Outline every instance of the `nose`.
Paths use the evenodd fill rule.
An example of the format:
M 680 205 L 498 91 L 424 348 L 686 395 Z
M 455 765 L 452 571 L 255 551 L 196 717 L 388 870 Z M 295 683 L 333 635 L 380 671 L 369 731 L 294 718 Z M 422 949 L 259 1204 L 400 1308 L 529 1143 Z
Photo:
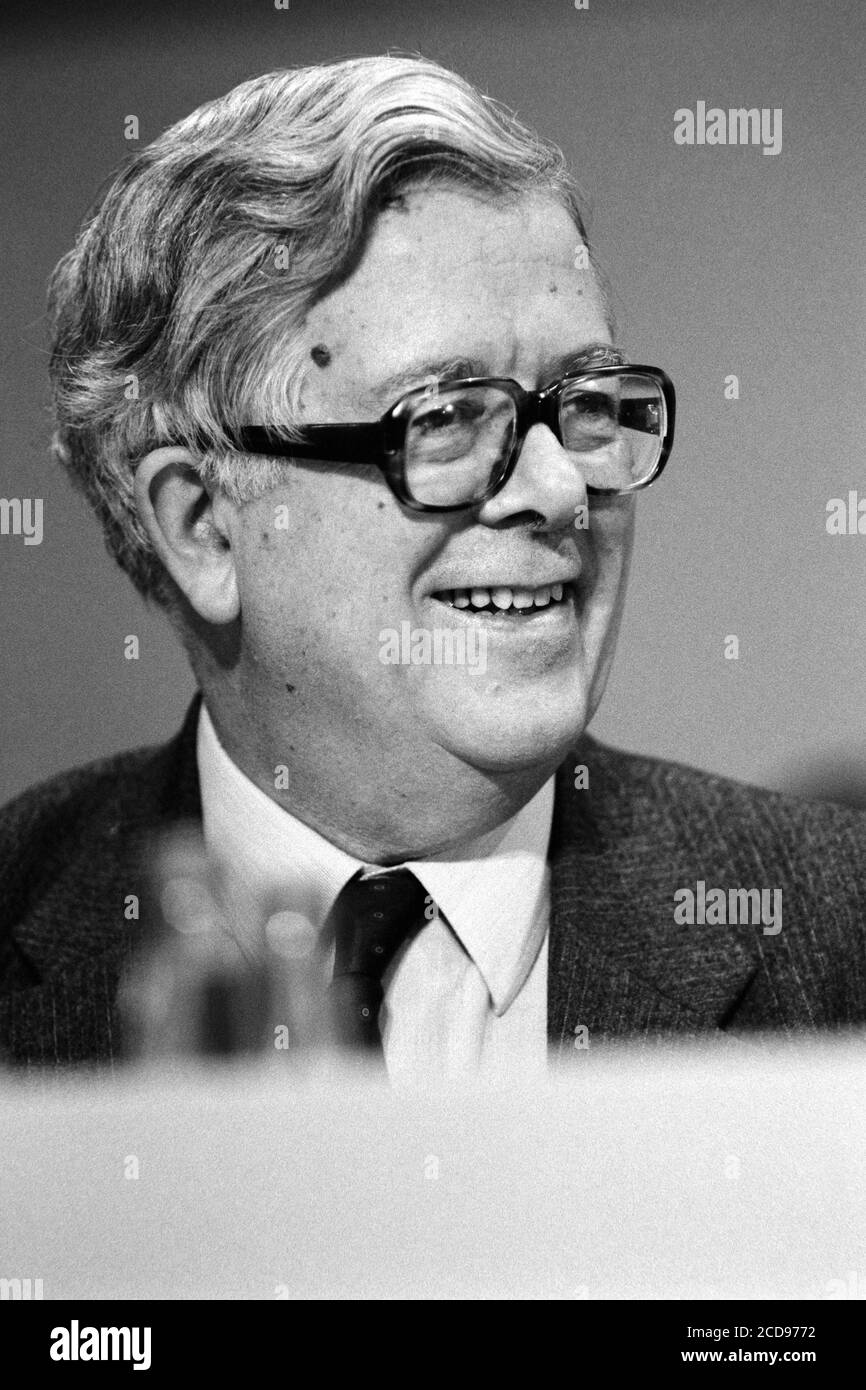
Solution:
M 578 463 L 564 450 L 548 426 L 538 422 L 527 431 L 514 469 L 505 486 L 479 508 L 478 519 L 482 524 L 495 525 L 514 520 L 522 514 L 543 518 L 542 530 L 557 531 L 573 525 L 579 509 L 587 506 L 586 481 Z

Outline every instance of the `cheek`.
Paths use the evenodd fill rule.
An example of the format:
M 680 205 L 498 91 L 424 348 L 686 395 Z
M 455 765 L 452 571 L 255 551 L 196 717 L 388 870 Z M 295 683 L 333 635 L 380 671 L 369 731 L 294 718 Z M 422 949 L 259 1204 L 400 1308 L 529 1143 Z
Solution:
M 310 611 L 319 611 L 344 597 L 352 584 L 351 559 L 358 547 L 331 509 L 323 508 L 321 491 L 297 485 L 247 505 L 243 528 L 237 540 L 237 564 L 242 603 L 246 600 L 247 612 L 284 613 L 289 620 L 301 622 Z
M 633 498 L 607 504 L 593 516 L 593 543 L 594 557 L 597 570 L 597 592 L 610 600 L 626 582 L 633 544 L 635 515 Z
M 413 617 L 405 587 L 406 560 L 384 527 L 374 530 L 378 510 L 356 506 L 349 514 L 330 512 L 326 522 L 312 511 L 283 501 L 256 506 L 255 517 L 250 517 L 237 548 L 243 645 L 251 664 L 280 678 L 286 670 L 330 684 L 349 675 L 377 675 L 384 669 L 378 660 L 381 629 L 399 626 L 400 620 Z
M 298 528 L 298 509 L 286 489 L 245 505 L 241 532 L 233 539 L 241 609 L 241 623 L 244 646 L 258 660 L 268 651 L 287 644 L 298 627 L 309 618 L 320 589 L 314 556 L 307 565 L 298 565 L 297 556 L 306 548 Z

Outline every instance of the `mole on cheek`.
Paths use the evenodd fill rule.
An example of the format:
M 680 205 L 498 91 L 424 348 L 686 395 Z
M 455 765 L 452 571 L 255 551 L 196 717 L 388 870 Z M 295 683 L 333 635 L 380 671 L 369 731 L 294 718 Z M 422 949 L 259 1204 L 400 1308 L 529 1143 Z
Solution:
M 331 352 L 325 344 L 320 343 L 314 346 L 310 352 L 310 356 L 315 363 L 321 368 L 327 367 L 331 362 L 332 356 Z

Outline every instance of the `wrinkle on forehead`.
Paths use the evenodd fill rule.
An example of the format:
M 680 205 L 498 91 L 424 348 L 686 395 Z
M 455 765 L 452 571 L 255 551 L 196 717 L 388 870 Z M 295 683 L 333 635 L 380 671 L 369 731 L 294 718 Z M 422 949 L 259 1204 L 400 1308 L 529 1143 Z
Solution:
M 509 238 L 497 235 L 492 230 L 483 233 L 476 249 L 458 254 L 453 244 L 447 247 L 444 229 L 428 229 L 411 232 L 407 230 L 388 237 L 388 259 L 393 260 L 401 271 L 405 268 L 414 270 L 423 259 L 425 250 L 447 250 L 449 263 L 455 267 L 494 269 L 518 268 L 523 274 L 528 267 L 538 267 L 544 272 L 559 269 L 574 273 L 576 269 L 574 259 L 577 247 L 583 245 L 575 229 L 573 245 L 554 247 L 548 244 L 531 248 L 511 246 Z M 593 273 L 587 267 L 582 273 L 587 276 Z
M 489 197 L 460 187 L 435 186 L 410 190 L 399 207 L 382 210 L 372 230 L 367 256 L 362 261 L 359 270 L 386 245 L 388 258 L 417 264 L 420 248 L 444 250 L 455 265 L 527 265 L 535 263 L 574 269 L 575 249 L 585 243 L 562 200 L 542 189 L 521 195 L 518 199 Z M 477 249 L 467 254 L 457 227 L 466 226 Z M 521 240 L 519 248 L 510 243 L 513 235 Z M 464 246 L 464 255 L 455 254 Z M 569 233 L 563 237 L 564 223 Z
M 434 292 L 440 276 L 453 276 L 462 285 L 471 283 L 477 300 L 484 288 L 496 294 L 506 279 L 527 288 L 535 280 L 545 291 L 552 277 L 565 290 L 595 287 L 596 279 L 593 267 L 576 265 L 576 251 L 585 245 L 566 209 L 557 200 L 543 194 L 527 195 L 517 204 L 488 201 L 454 189 L 415 190 L 406 209 L 384 211 L 379 215 L 362 258 L 350 277 L 312 308 L 308 316 L 317 333 L 330 338 L 363 310 L 364 301 L 381 304 L 383 289 L 407 291 L 415 295 Z

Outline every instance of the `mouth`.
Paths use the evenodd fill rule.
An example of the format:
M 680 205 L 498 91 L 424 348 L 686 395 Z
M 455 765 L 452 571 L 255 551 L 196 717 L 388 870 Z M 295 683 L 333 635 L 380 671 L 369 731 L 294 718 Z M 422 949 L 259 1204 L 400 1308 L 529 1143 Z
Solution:
M 434 592 L 431 596 L 434 600 L 459 611 L 465 617 L 505 618 L 519 622 L 528 622 L 550 612 L 571 605 L 575 597 L 575 587 L 571 581 L 533 587 L 514 585 L 477 586 L 470 588 L 447 589 Z

